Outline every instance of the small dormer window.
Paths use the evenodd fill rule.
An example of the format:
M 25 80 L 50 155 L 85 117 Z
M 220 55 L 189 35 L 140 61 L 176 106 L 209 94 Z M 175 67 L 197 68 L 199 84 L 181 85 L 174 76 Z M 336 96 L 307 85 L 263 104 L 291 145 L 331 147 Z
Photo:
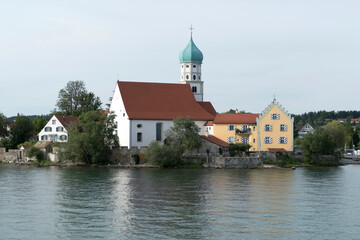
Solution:
M 55 125 L 56 124 L 56 120 L 52 120 L 52 125 Z

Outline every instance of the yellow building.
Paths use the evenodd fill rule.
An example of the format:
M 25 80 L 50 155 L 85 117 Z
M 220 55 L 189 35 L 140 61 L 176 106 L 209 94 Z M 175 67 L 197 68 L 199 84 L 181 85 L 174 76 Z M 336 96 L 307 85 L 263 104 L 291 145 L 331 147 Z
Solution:
M 217 114 L 213 122 L 213 135 L 218 138 L 226 142 L 231 143 L 247 143 L 251 145 L 250 151 L 257 151 L 257 131 L 256 120 L 259 116 L 259 114 Z
M 208 122 L 206 126 L 206 130 L 210 134 L 228 143 L 247 143 L 251 145 L 250 151 L 293 151 L 293 124 L 294 120 L 288 112 L 274 99 L 272 103 L 260 114 L 217 114 L 213 122 Z
M 258 151 L 293 151 L 293 126 L 294 120 L 288 112 L 274 99 L 272 103 L 262 112 L 256 120 L 257 130 L 257 147 Z

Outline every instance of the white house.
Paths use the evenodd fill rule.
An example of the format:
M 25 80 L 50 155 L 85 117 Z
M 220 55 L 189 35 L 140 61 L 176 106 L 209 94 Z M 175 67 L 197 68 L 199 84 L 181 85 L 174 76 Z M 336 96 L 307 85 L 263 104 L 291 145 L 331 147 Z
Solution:
M 73 116 L 55 115 L 54 115 L 44 127 L 40 132 L 38 135 L 39 140 L 45 141 L 62 142 L 67 142 L 68 138 L 68 134 L 67 129 L 71 122 L 77 121 L 77 117 Z
M 307 133 L 311 133 L 311 135 L 314 131 L 314 128 L 309 124 L 308 123 L 305 125 L 299 130 L 298 135 L 301 140 Z

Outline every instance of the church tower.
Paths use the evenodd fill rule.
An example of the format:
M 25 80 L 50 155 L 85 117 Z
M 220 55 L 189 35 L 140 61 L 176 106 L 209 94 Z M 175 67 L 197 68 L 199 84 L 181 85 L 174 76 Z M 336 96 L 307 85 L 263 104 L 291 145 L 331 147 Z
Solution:
M 185 84 L 189 84 L 195 97 L 196 101 L 203 102 L 203 83 L 201 73 L 201 66 L 203 58 L 203 54 L 197 47 L 194 43 L 192 37 L 192 31 L 190 40 L 186 48 L 181 52 L 179 56 L 181 68 L 181 76 L 180 83 Z

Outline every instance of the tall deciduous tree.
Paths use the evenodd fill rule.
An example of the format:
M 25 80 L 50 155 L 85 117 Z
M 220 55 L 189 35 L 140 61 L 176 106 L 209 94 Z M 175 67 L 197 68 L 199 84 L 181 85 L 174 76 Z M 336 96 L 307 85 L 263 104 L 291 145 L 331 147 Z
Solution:
M 64 145 L 63 158 L 76 162 L 81 162 L 89 164 L 101 164 L 109 162 L 109 159 L 112 152 L 111 148 L 118 146 L 118 141 L 114 133 L 116 126 L 114 122 L 114 115 L 107 115 L 102 111 L 90 111 L 81 114 L 78 119 L 78 122 L 72 123 L 68 131 L 69 137 L 68 142 Z
M 94 93 L 86 91 L 85 85 L 83 81 L 69 81 L 65 87 L 59 91 L 58 99 L 56 105 L 60 109 L 58 109 L 62 114 L 67 115 L 71 115 L 78 116 L 82 113 L 89 111 L 99 110 L 102 104 L 99 97 L 96 97 Z
M 33 126 L 31 120 L 27 117 L 22 115 L 18 115 L 16 118 L 15 124 L 14 125 L 10 132 L 11 138 L 11 146 L 12 148 L 16 148 L 18 144 L 28 141 L 31 136 L 33 132 Z
M 0 114 L 0 138 L 3 138 L 8 136 L 9 134 L 7 128 L 7 122 L 5 121 L 5 117 L 1 112 Z
M 34 133 L 38 134 L 43 128 L 46 125 L 47 121 L 44 117 L 40 116 L 37 117 L 32 121 L 34 129 Z

